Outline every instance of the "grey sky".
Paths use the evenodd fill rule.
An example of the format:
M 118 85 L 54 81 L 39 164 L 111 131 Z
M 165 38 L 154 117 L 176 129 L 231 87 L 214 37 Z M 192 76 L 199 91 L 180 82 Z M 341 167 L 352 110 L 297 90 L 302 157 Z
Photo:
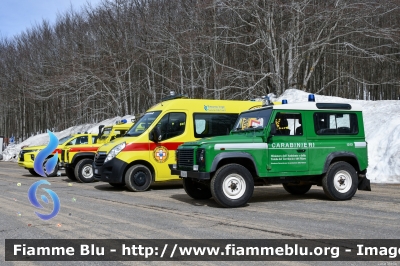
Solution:
M 61 14 L 73 7 L 74 10 L 80 10 L 86 3 L 90 3 L 93 6 L 97 6 L 102 0 L 0 0 L 0 37 L 12 38 L 14 36 L 21 33 L 36 24 L 40 24 L 43 20 L 47 20 L 53 25 L 56 20 L 57 14 L 61 13 Z

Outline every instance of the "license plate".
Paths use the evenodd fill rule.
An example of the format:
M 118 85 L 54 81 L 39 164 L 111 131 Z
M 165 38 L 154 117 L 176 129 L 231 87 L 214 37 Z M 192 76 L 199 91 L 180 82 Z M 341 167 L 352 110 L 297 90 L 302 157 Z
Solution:
M 180 176 L 183 177 L 187 177 L 187 171 L 181 171 Z
M 98 174 L 98 169 L 94 169 L 94 173 L 97 174 Z

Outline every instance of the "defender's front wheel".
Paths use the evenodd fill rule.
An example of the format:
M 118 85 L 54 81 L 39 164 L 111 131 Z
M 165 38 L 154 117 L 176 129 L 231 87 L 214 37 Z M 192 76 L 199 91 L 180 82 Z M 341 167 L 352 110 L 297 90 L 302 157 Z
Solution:
M 89 183 L 94 181 L 93 166 L 93 160 L 91 159 L 82 159 L 76 164 L 74 173 L 77 180 L 78 181 L 82 183 Z
M 153 179 L 151 171 L 145 166 L 140 164 L 136 165 L 134 165 L 130 167 L 126 173 L 125 178 L 125 182 L 128 189 L 132 191 L 139 192 L 145 191 L 149 188 L 153 181 Z
M 224 166 L 217 170 L 211 182 L 211 191 L 212 195 L 217 202 L 224 207 L 239 207 L 245 205 L 252 196 L 254 189 L 254 181 L 252 176 L 250 172 L 244 167 L 238 164 L 229 164 Z
M 358 185 L 358 180 L 356 171 L 353 166 L 346 162 L 336 162 L 331 165 L 322 180 L 322 184 L 324 191 L 327 196 L 333 200 L 348 200 L 352 198 L 356 192 Z
M 204 200 L 212 197 L 210 187 L 205 184 L 196 181 L 190 178 L 184 178 L 183 181 L 183 186 L 185 191 L 188 195 L 194 199 Z

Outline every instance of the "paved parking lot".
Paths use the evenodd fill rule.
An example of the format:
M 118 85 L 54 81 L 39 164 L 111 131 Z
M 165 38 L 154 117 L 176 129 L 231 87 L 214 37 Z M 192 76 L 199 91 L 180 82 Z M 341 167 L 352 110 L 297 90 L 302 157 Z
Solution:
M 46 238 L 57 239 L 61 238 L 130 239 L 188 239 L 192 238 L 213 239 L 282 239 L 286 238 L 307 239 L 371 239 L 385 238 L 400 239 L 400 200 L 399 185 L 372 184 L 372 192 L 358 191 L 352 200 L 343 202 L 331 201 L 325 196 L 321 187 L 313 187 L 306 195 L 300 196 L 289 195 L 281 186 L 256 187 L 252 200 L 245 207 L 233 209 L 223 209 L 211 199 L 203 201 L 188 198 L 180 182 L 164 183 L 153 185 L 150 191 L 138 193 L 130 192 L 124 188 L 115 188 L 106 183 L 99 182 L 83 184 L 70 181 L 65 175 L 47 179 L 52 185 L 45 187 L 54 191 L 59 196 L 61 208 L 57 216 L 47 222 L 40 219 L 33 213 L 38 210 L 30 204 L 27 194 L 30 186 L 43 178 L 31 176 L 28 171 L 11 162 L 0 162 L 0 233 L 3 240 L 0 255 L 4 264 L 4 239 L 25 238 L 29 239 Z M 50 213 L 52 207 L 39 212 Z

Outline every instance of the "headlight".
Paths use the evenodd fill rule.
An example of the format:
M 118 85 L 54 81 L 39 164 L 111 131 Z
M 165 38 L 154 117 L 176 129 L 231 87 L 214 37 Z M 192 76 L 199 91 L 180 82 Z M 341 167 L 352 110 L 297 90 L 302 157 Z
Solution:
M 197 151 L 197 163 L 199 166 L 200 167 L 204 167 L 205 165 L 205 149 L 203 148 L 199 148 Z
M 116 146 L 112 149 L 111 150 L 108 154 L 104 162 L 104 163 L 112 159 L 118 155 L 125 147 L 126 146 L 126 142 L 122 142 L 124 143 L 121 143 Z

